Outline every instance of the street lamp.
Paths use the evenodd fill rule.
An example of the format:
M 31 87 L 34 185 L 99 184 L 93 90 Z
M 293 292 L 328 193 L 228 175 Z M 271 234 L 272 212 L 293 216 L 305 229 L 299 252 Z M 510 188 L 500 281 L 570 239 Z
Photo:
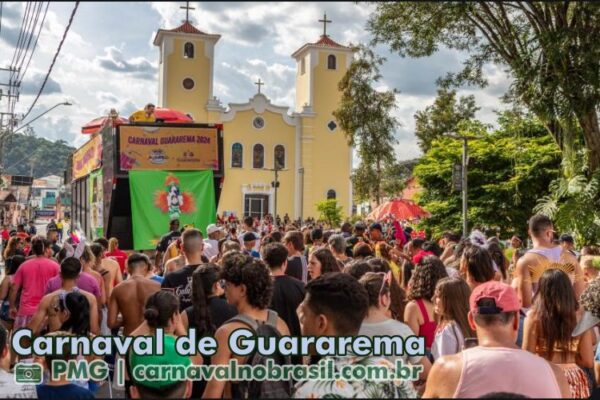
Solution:
M 58 107 L 62 105 L 67 106 L 71 106 L 72 104 L 71 102 L 66 101 L 57 104 L 47 110 L 41 114 L 37 116 L 26 124 L 22 125 L 11 133 L 15 133 L 20 130 L 29 125 L 49 112 Z

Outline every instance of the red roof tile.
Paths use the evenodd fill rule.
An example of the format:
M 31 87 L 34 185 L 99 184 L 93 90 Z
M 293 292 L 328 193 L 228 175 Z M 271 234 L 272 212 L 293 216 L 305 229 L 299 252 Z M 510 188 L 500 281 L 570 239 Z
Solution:
M 332 40 L 329 36 L 323 35 L 321 35 L 321 37 L 318 41 L 314 43 L 314 45 L 327 46 L 332 47 L 347 48 L 347 46 L 344 46 Z
M 205 33 L 199 30 L 192 25 L 189 21 L 185 21 L 182 25 L 178 27 L 173 29 L 167 30 L 166 31 L 172 32 L 183 33 L 194 34 L 198 34 L 205 35 Z

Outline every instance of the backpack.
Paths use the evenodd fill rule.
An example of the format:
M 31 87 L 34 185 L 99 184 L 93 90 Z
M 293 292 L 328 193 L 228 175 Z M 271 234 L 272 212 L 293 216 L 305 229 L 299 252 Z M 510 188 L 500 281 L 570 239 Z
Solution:
M 265 380 L 263 381 L 243 381 L 231 386 L 237 386 L 237 394 L 232 390 L 232 397 L 236 398 L 251 399 L 274 398 L 290 398 L 292 389 L 292 382 L 288 380 L 271 381 Z M 272 310 L 267 310 L 268 314 L 267 321 L 265 322 L 255 320 L 245 315 L 237 315 L 226 322 L 240 322 L 250 327 L 256 336 L 267 337 L 276 337 L 280 339 L 281 335 L 277 328 L 277 324 L 278 314 Z M 272 359 L 276 365 L 287 365 L 291 364 L 291 358 L 277 353 L 270 356 L 262 355 L 255 351 L 249 355 L 246 364 L 251 366 L 260 365 L 267 365 L 267 360 Z

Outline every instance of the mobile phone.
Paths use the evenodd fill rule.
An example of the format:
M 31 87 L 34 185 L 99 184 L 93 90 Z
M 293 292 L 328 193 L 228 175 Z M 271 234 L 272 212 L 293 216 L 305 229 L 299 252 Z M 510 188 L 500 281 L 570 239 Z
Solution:
M 464 341 L 463 349 L 466 349 L 478 346 L 478 340 L 476 337 L 473 337 L 469 338 L 465 338 Z

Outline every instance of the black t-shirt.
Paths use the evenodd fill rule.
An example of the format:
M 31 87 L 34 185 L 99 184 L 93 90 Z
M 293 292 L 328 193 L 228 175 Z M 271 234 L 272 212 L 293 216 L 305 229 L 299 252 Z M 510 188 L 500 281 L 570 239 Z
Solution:
M 195 265 L 187 265 L 173 272 L 168 273 L 164 278 L 164 279 L 160 288 L 172 290 L 174 294 L 178 297 L 180 304 L 180 312 L 192 305 L 192 296 L 191 292 L 192 288 L 192 275 L 199 264 Z
M 237 310 L 233 305 L 228 304 L 226 300 L 220 297 L 210 297 L 208 300 L 208 311 L 215 330 L 222 326 L 225 322 L 238 314 Z M 192 398 L 201 398 L 204 392 L 207 382 L 203 380 L 194 380 L 192 388 Z M 184 309 L 187 315 L 189 328 L 197 328 L 194 309 L 192 305 Z M 203 365 L 211 365 L 211 360 L 209 356 L 203 355 Z M 199 335 L 197 332 L 197 339 L 199 339 Z M 210 335 L 213 336 L 214 332 Z
M 308 267 L 305 256 L 293 256 L 288 258 L 288 262 L 287 267 L 285 273 L 290 276 L 302 282 L 306 282 L 308 275 Z
M 214 326 L 215 330 L 224 324 L 224 323 L 238 314 L 237 309 L 233 306 L 227 303 L 225 299 L 216 296 L 208 298 L 208 307 L 211 321 Z M 185 309 L 188 319 L 190 328 L 197 328 L 195 320 L 195 314 L 193 306 L 190 306 Z
M 290 276 L 283 275 L 273 277 L 273 294 L 270 309 L 274 310 L 286 323 L 292 336 L 301 336 L 300 326 L 296 310 L 305 297 L 305 286 L 303 282 Z
M 60 252 L 61 248 L 57 243 L 52 243 L 51 247 L 53 251 L 53 257 L 56 257 L 59 252 Z
M 156 248 L 157 251 L 164 253 L 167 249 L 169 245 L 179 237 L 182 235 L 179 231 L 172 231 L 162 236 Z

